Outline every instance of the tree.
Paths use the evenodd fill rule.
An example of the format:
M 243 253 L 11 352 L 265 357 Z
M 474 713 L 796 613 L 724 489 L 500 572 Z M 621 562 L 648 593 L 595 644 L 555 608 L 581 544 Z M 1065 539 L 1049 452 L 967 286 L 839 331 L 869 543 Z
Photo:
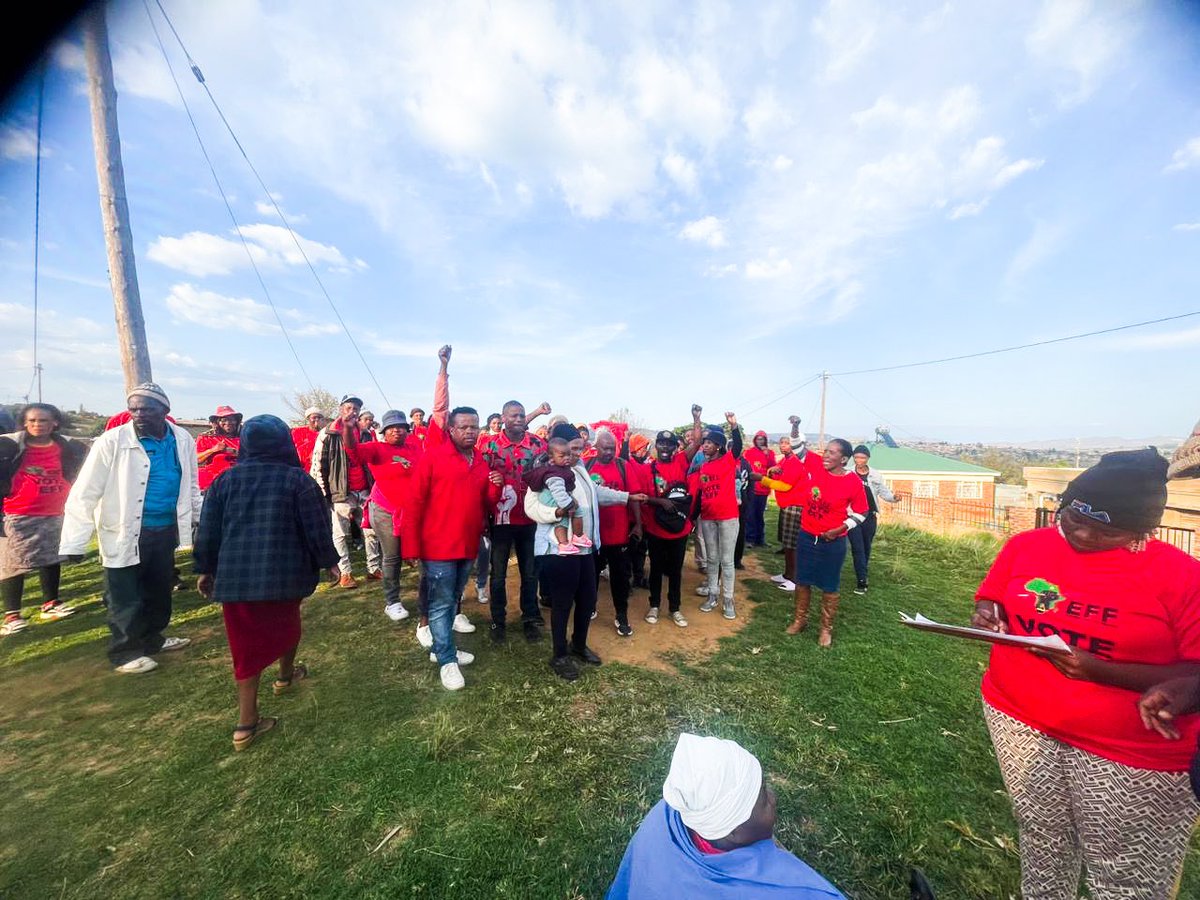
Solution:
M 329 418 L 333 417 L 338 407 L 338 398 L 327 390 L 319 386 L 307 391 L 296 391 L 291 399 L 286 396 L 282 398 L 285 404 L 293 413 L 290 423 L 294 426 L 304 425 L 304 410 L 313 407 L 317 407 Z
M 645 422 L 642 418 L 631 413 L 628 407 L 622 407 L 616 411 L 608 414 L 608 420 L 614 422 L 624 423 L 628 425 L 632 431 L 640 430 L 645 428 Z

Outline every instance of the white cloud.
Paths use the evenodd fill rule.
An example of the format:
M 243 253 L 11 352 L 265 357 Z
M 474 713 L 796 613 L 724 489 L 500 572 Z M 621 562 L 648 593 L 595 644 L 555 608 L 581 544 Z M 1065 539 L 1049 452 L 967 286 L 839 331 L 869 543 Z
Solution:
M 1073 106 L 1089 98 L 1106 75 L 1130 39 L 1134 28 L 1126 20 L 1136 7 L 1132 4 L 1106 3 L 1098 5 L 1091 0 L 1043 0 L 1042 6 L 1026 39 L 1026 49 L 1034 59 L 1050 68 L 1062 71 L 1068 77 L 1058 92 L 1058 99 L 1061 106 Z
M 481 180 L 488 186 L 492 193 L 496 203 L 501 203 L 501 196 L 498 186 L 489 168 L 482 160 L 479 164 L 479 172 Z
M 1170 173 L 1184 170 L 1200 164 L 1200 136 L 1191 139 L 1174 152 L 1171 163 L 1165 167 L 1164 172 Z
M 752 259 L 745 264 L 745 278 L 753 280 L 766 280 L 779 278 L 790 273 L 793 267 L 789 259 L 780 256 L 777 248 L 771 248 L 765 258 Z
M 778 138 L 779 134 L 792 124 L 791 116 L 781 103 L 774 88 L 760 88 L 751 104 L 747 106 L 742 115 L 742 123 L 751 144 L 764 145 Z
M 827 81 L 838 81 L 850 75 L 870 53 L 876 42 L 878 20 L 883 11 L 870 3 L 857 0 L 830 0 L 825 10 L 813 20 L 811 30 L 825 44 L 826 54 L 824 76 Z
M 1193 231 L 1200 231 L 1200 221 L 1197 222 L 1183 223 L 1176 224 L 1173 228 L 1173 230 L 1188 232 Z
M 727 242 L 721 220 L 714 216 L 710 215 L 694 221 L 687 223 L 679 233 L 680 238 L 690 241 L 705 244 L 711 248 L 717 249 L 726 246 Z
M 708 277 L 721 278 L 738 273 L 739 267 L 735 262 L 723 265 L 712 264 L 705 270 L 704 274 Z
M 784 172 L 792 168 L 794 162 L 790 157 L 780 154 L 775 157 L 771 164 L 771 168 L 777 172 Z
M 303 265 L 305 254 L 314 265 L 323 264 L 337 271 L 366 268 L 367 264 L 359 258 L 350 263 L 337 247 L 310 240 L 298 235 L 293 240 L 292 233 L 282 226 L 266 224 L 240 226 L 240 231 L 247 241 L 245 247 L 240 240 L 198 231 L 187 233 L 181 237 L 159 236 L 148 248 L 147 255 L 150 260 L 197 277 L 213 275 L 227 275 L 249 266 L 249 257 L 261 268 L 278 268 Z
M 712 146 L 727 132 L 732 119 L 732 113 L 721 77 L 711 62 L 699 56 L 686 60 L 665 58 L 655 53 L 641 53 L 629 64 L 628 75 L 632 88 L 634 106 L 642 119 L 668 131 L 691 138 L 703 146 Z
M 953 208 L 948 217 L 952 220 L 979 215 L 987 206 L 990 198 L 986 198 L 980 201 L 961 204 Z
M 305 224 L 309 221 L 307 215 L 289 211 L 284 208 L 281 195 L 273 193 L 274 203 L 261 200 L 255 201 L 255 210 L 259 215 L 273 218 L 279 216 L 281 211 L 284 219 L 291 225 Z M 278 212 L 275 205 L 279 207 Z
M 1130 335 L 1109 340 L 1109 345 L 1119 349 L 1131 350 L 1162 349 L 1174 349 L 1183 347 L 1200 346 L 1200 326 L 1189 329 L 1146 335 Z
M 5 123 L 0 126 L 0 157 L 9 160 L 33 159 L 37 153 L 37 137 L 35 129 L 28 127 L 20 127 L 12 123 Z M 43 144 L 42 151 L 42 157 L 48 156 L 46 148 Z
M 190 284 L 182 283 L 171 286 L 165 305 L 177 321 L 213 329 L 256 335 L 275 335 L 280 333 L 279 325 L 269 305 L 247 298 L 237 298 L 199 289 Z M 276 307 L 291 337 L 310 337 L 337 334 L 341 329 L 337 324 L 316 322 L 298 310 Z
M 1035 224 L 1031 234 L 1016 252 L 1006 271 L 1005 282 L 1012 283 L 1020 280 L 1031 271 L 1055 255 L 1063 245 L 1068 234 L 1068 230 L 1064 224 L 1038 220 Z
M 697 189 L 698 178 L 695 164 L 683 155 L 672 152 L 665 156 L 662 163 L 663 168 L 671 179 L 680 189 L 689 194 L 694 194 Z

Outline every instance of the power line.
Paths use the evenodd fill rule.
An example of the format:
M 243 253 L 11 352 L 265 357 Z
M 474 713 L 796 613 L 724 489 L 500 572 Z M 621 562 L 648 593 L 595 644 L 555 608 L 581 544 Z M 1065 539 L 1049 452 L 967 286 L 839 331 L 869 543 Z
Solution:
M 175 74 L 153 18 L 148 2 L 142 0 L 153 32 L 202 153 L 237 234 L 269 306 L 295 360 L 311 390 L 316 388 L 308 374 L 277 309 L 240 227 L 222 184 L 208 153 L 194 118 Z
M 154 0 L 189 63 L 192 73 L 203 88 L 217 114 L 226 128 L 239 151 L 285 227 L 338 322 L 384 401 L 390 407 L 390 402 L 329 293 L 278 203 L 250 159 L 207 84 L 201 69 L 192 57 L 160 0 Z
M 914 440 L 918 439 L 916 435 L 905 429 L 893 426 L 888 417 L 884 416 L 869 406 L 855 395 L 842 383 L 831 376 L 831 380 L 849 397 L 861 406 L 868 412 L 877 418 L 877 424 L 886 424 L 907 435 Z
M 918 362 L 834 373 L 830 375 L 843 377 L 853 375 L 876 373 L 938 364 L 988 356 L 1108 334 L 1141 327 L 1175 321 L 1191 317 L 1200 316 L 1200 310 L 1190 312 L 1073 335 L 1002 348 Z
M 798 391 L 819 379 L 822 375 L 818 374 L 808 380 L 787 390 L 773 399 L 744 413 L 744 415 L 750 415 L 768 407 L 790 395 Z

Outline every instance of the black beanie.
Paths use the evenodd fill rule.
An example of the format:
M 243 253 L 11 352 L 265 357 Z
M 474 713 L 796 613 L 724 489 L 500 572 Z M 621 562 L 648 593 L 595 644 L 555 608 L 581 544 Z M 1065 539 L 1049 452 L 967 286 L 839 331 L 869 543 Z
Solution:
M 717 429 L 712 429 L 705 434 L 702 440 L 712 442 L 721 450 L 725 450 L 727 442 L 725 434 L 721 431 Z
M 852 456 L 861 454 L 870 458 L 871 454 L 870 449 L 863 444 L 861 444 L 853 448 Z
M 1079 513 L 1116 528 L 1140 534 L 1151 532 L 1160 524 L 1167 497 L 1166 485 L 1168 462 L 1154 447 L 1133 451 L 1121 451 L 1104 454 L 1096 465 L 1084 471 L 1070 482 L 1062 496 L 1060 508 L 1070 508 Z
M 574 426 L 567 423 L 560 423 L 554 427 L 550 433 L 550 438 L 556 438 L 565 440 L 569 442 L 577 439 L 581 437 L 579 430 Z

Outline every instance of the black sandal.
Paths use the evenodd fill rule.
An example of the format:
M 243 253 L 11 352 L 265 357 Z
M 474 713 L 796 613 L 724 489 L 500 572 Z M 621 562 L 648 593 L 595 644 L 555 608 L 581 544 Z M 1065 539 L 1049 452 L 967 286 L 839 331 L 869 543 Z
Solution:
M 235 751 L 242 751 L 249 747 L 258 736 L 272 730 L 278 722 L 278 718 L 270 717 L 260 717 L 257 722 L 251 725 L 237 725 L 234 730 L 233 745 Z M 238 738 L 238 732 L 247 732 L 242 736 Z

